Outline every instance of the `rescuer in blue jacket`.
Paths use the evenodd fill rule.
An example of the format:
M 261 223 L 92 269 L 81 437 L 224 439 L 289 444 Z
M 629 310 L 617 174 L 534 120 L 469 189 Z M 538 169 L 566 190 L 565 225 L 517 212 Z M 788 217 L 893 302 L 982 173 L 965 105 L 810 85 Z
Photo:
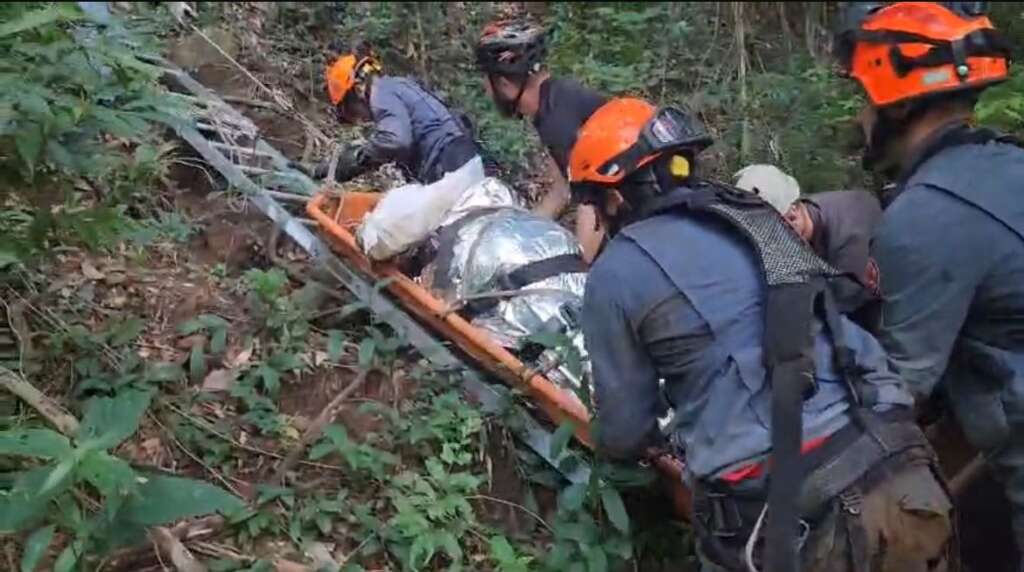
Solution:
M 1003 480 L 1013 509 L 1018 548 L 1024 547 L 1024 148 L 998 133 L 972 127 L 975 102 L 981 90 L 1008 77 L 1008 52 L 990 21 L 977 11 L 977 3 L 914 3 L 859 7 L 848 13 L 838 44 L 843 66 L 863 86 L 870 103 L 860 115 L 868 143 L 864 165 L 896 181 L 896 189 L 873 239 L 872 252 L 879 266 L 883 299 L 881 339 L 895 367 L 920 399 L 943 394 L 970 443 L 983 451 Z
M 779 522 L 786 501 L 796 505 L 800 525 L 782 532 L 784 540 L 798 549 L 803 571 L 940 570 L 947 557 L 951 503 L 934 473 L 932 452 L 911 417 L 912 398 L 897 375 L 890 370 L 880 344 L 826 301 L 820 314 L 778 301 L 789 286 L 811 285 L 810 275 L 834 270 L 819 259 L 774 209 L 753 195 L 698 179 L 690 174 L 695 155 L 710 143 L 706 133 L 674 108 L 658 110 L 643 100 L 623 98 L 604 104 L 583 124 L 569 161 L 573 197 L 596 207 L 612 237 L 590 270 L 581 320 L 593 369 L 599 450 L 625 461 L 668 450 L 685 457 L 688 481 L 695 493 L 695 516 L 701 555 L 707 570 L 747 571 L 751 568 L 787 572 L 798 568 L 772 564 L 772 522 Z M 788 422 L 798 419 L 794 457 L 768 467 L 779 427 L 777 390 L 794 381 L 786 372 L 795 372 L 801 389 Z M 664 401 L 659 379 L 675 416 L 666 435 L 658 429 Z M 782 504 L 765 503 L 776 484 L 794 487 Z M 796 483 L 785 481 L 784 470 L 795 470 Z M 779 346 L 797 350 L 790 357 Z

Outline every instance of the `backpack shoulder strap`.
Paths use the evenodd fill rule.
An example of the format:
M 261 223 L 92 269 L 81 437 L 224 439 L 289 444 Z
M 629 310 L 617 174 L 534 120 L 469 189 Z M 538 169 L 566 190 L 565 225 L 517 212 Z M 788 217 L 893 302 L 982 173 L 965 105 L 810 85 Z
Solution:
M 714 198 L 688 201 L 685 208 L 713 215 L 726 222 L 745 238 L 757 256 L 766 288 L 764 315 L 765 322 L 763 343 L 765 366 L 772 392 L 772 465 L 767 503 L 770 514 L 766 531 L 766 571 L 795 572 L 799 567 L 799 550 L 796 537 L 800 517 L 798 500 L 801 496 L 805 469 L 800 461 L 803 429 L 802 417 L 804 396 L 814 390 L 813 329 L 816 303 L 826 290 L 828 279 L 840 273 L 817 256 L 772 207 L 755 195 L 718 183 L 704 182 L 701 195 Z

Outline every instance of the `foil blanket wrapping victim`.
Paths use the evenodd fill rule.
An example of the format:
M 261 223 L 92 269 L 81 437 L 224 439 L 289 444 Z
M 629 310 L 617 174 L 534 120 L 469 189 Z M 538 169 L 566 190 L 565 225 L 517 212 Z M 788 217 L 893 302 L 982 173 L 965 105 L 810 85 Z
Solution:
M 485 208 L 491 211 L 466 223 L 458 230 L 447 275 L 449 285 L 441 290 L 432 284 L 437 268 L 435 258 L 422 273 L 424 284 L 449 304 L 459 304 L 472 297 L 505 291 L 502 282 L 508 274 L 529 263 L 565 254 L 581 255 L 580 245 L 573 235 L 553 221 L 536 215 L 521 207 L 513 191 L 496 179 L 487 179 L 466 192 L 446 218 L 445 226 L 478 209 Z M 585 352 L 582 333 L 575 319 L 581 308 L 587 274 L 579 272 L 569 272 L 556 275 L 522 287 L 517 296 L 494 296 L 497 303 L 472 318 L 473 325 L 482 329 L 504 347 L 517 351 L 528 336 L 544 332 L 560 333 L 568 337 L 582 356 L 584 379 L 589 380 L 589 365 Z M 556 367 L 547 373 L 552 380 L 574 390 L 580 382 L 564 367 Z

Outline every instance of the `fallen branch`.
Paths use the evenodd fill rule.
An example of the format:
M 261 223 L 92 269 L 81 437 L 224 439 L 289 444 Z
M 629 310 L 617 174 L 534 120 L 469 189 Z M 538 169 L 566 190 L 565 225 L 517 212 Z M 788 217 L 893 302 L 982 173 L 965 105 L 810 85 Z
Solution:
M 169 536 L 180 543 L 210 538 L 220 533 L 228 521 L 222 516 L 218 515 L 213 515 L 194 520 L 181 523 L 167 530 Z M 124 550 L 114 555 L 97 567 L 97 572 L 107 570 L 116 572 L 138 570 L 144 562 L 152 558 L 152 545 L 148 544 Z
M 239 104 L 251 107 L 267 109 L 271 109 L 277 111 L 281 111 L 276 104 L 264 101 L 234 96 L 229 96 L 225 95 L 220 98 L 225 101 L 225 102 Z
M 330 402 L 325 407 L 303 434 L 298 444 L 287 456 L 278 468 L 271 482 L 282 483 L 285 477 L 301 460 L 308 446 L 321 436 L 327 425 L 333 421 L 345 400 L 349 397 L 358 389 L 363 386 L 367 378 L 368 370 L 362 370 L 357 377 Z
M 170 530 L 164 527 L 154 527 L 151 531 L 150 535 L 154 544 L 159 552 L 163 557 L 168 559 L 178 572 L 207 572 L 207 568 L 195 558 L 184 544 L 172 534 Z
M 0 385 L 24 401 L 36 410 L 64 435 L 72 436 L 78 431 L 78 420 L 73 416 L 65 411 L 60 405 L 37 389 L 30 383 L 8 369 L 0 366 Z

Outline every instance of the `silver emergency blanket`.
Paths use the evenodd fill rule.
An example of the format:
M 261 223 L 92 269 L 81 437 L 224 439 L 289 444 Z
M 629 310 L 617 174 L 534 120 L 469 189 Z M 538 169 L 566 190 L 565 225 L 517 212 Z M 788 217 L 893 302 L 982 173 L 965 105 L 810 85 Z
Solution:
M 475 212 L 475 217 L 459 228 L 446 273 L 448 284 L 441 288 L 433 282 L 441 255 L 426 267 L 422 275 L 425 285 L 450 305 L 460 307 L 471 301 L 490 300 L 498 302 L 472 318 L 472 323 L 485 331 L 500 344 L 512 350 L 518 349 L 529 335 L 544 332 L 560 333 L 568 337 L 583 357 L 584 372 L 589 369 L 584 350 L 582 335 L 572 316 L 579 316 L 587 274 L 580 272 L 562 273 L 524 286 L 513 294 L 501 286 L 504 277 L 529 263 L 567 254 L 581 255 L 580 245 L 573 235 L 553 221 L 536 215 L 518 206 L 514 193 L 500 181 L 489 179 L 467 191 L 448 217 L 446 225 Z M 562 365 L 547 372 L 550 378 L 569 387 L 577 387 L 580 382 Z M 550 350 L 541 357 L 540 370 L 556 359 Z M 477 209 L 489 209 L 481 215 Z
M 478 208 L 499 207 L 505 207 L 522 208 L 522 205 L 514 191 L 500 180 L 492 177 L 488 177 L 466 190 L 455 204 L 447 213 L 441 226 L 447 226 L 471 211 Z

